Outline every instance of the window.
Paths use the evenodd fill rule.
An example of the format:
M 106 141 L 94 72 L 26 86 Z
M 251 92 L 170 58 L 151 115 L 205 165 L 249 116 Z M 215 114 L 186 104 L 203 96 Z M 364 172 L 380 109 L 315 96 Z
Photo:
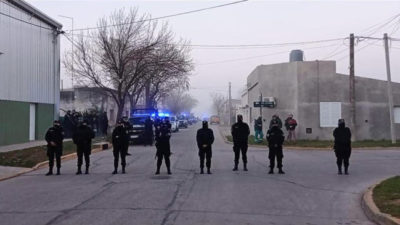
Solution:
M 341 102 L 320 102 L 320 127 L 336 127 L 338 121 L 341 117 Z
M 394 114 L 393 112 L 394 116 L 394 123 L 399 124 L 400 124 L 400 106 L 395 106 L 394 109 Z

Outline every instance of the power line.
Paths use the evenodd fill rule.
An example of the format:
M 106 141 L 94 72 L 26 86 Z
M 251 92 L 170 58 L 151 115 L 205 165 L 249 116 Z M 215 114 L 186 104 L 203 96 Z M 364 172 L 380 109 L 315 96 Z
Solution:
M 128 25 L 130 24 L 148 21 L 158 20 L 168 18 L 184 15 L 194 13 L 208 10 L 212 9 L 219 8 L 231 5 L 242 3 L 247 1 L 249 0 L 239 0 L 241 1 L 237 1 L 229 3 L 218 5 L 210 7 L 202 8 L 200 9 L 183 12 L 169 15 L 158 17 L 147 19 L 137 21 L 126 23 L 116 24 L 104 26 L 100 26 L 87 28 L 82 28 L 71 30 L 67 30 L 68 32 L 73 31 L 78 31 L 91 30 L 109 27 L 120 26 Z

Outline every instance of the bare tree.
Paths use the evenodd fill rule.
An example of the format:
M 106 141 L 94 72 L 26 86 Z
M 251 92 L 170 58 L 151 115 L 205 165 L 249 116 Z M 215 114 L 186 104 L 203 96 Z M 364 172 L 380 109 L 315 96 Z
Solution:
M 117 116 L 117 120 L 121 117 L 123 112 L 124 106 L 130 95 L 140 93 L 146 80 L 148 80 L 155 75 L 151 72 L 157 67 L 158 59 L 155 53 L 167 43 L 167 41 L 172 34 L 167 25 L 158 26 L 156 22 L 149 20 L 149 16 L 145 15 L 139 16 L 136 9 L 131 9 L 127 14 L 122 10 L 116 11 L 107 18 L 100 19 L 98 24 L 99 30 L 87 32 L 90 39 L 83 35 L 79 35 L 76 45 L 75 51 L 67 53 L 67 56 L 73 54 L 75 57 L 66 57 L 64 64 L 67 69 L 74 72 L 78 81 L 83 85 L 99 87 L 113 98 L 118 107 Z
M 182 90 L 176 90 L 171 93 L 164 100 L 164 106 L 172 113 L 176 115 L 181 113 L 184 112 L 191 112 L 192 109 L 197 105 L 198 101 L 191 96 L 186 92 Z
M 216 112 L 218 116 L 222 116 L 221 115 L 224 109 L 224 104 L 226 103 L 227 99 L 225 96 L 219 93 L 212 93 L 211 95 L 213 103 L 213 108 L 215 112 Z

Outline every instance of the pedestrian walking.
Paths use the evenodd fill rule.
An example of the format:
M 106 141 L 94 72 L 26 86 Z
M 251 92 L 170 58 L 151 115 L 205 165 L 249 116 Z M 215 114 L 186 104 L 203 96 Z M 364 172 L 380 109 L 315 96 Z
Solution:
M 200 173 L 204 175 L 204 162 L 206 158 L 206 161 L 207 173 L 211 175 L 211 169 L 210 171 L 211 166 L 212 150 L 212 145 L 214 141 L 214 139 L 213 130 L 208 127 L 208 122 L 203 120 L 202 124 L 202 128 L 197 131 L 196 139 L 199 150 L 198 154 L 200 159 Z
M 62 152 L 63 148 L 63 144 L 64 134 L 63 129 L 59 121 L 55 120 L 53 124 L 53 127 L 50 127 L 47 131 L 45 135 L 45 139 L 47 143 L 47 154 L 49 161 L 49 170 L 46 176 L 52 175 L 53 173 L 54 162 L 54 158 L 56 158 L 57 175 L 60 175 L 61 161 Z
M 127 172 L 125 171 L 126 165 L 126 150 L 125 146 L 129 145 L 128 133 L 124 126 L 123 120 L 119 120 L 116 127 L 114 129 L 112 135 L 113 150 L 114 162 L 114 170 L 111 174 L 117 174 L 118 172 L 118 168 L 119 158 L 121 158 L 121 163 L 122 171 L 120 171 L 124 174 Z
M 338 127 L 334 130 L 333 134 L 334 138 L 334 149 L 337 160 L 338 174 L 341 175 L 342 173 L 342 164 L 344 164 L 345 174 L 348 175 L 349 160 L 351 153 L 351 130 L 347 127 L 345 125 L 345 120 L 343 119 L 339 119 L 338 123 Z
M 274 121 L 277 121 L 278 125 L 279 128 L 282 129 L 282 122 L 280 118 L 277 114 L 274 114 L 272 117 L 271 121 L 270 122 L 269 129 L 272 128 Z
M 85 174 L 89 174 L 90 159 L 91 149 L 92 139 L 93 139 L 95 135 L 93 131 L 88 125 L 86 120 L 85 120 L 77 127 L 76 131 L 73 136 L 73 141 L 75 145 L 76 143 L 77 149 L 77 154 L 78 158 L 77 167 L 78 165 L 77 175 L 82 174 L 82 170 L 81 169 L 83 162 L 83 156 L 85 159 L 85 165 L 86 167 Z
M 170 163 L 170 158 L 171 152 L 170 148 L 171 126 L 171 125 L 168 120 L 165 120 L 161 123 L 157 123 L 156 130 L 156 144 L 157 153 L 156 151 L 157 162 L 157 166 L 156 175 L 160 174 L 160 169 L 164 158 L 165 162 L 167 168 L 168 174 L 171 174 Z
M 279 171 L 279 174 L 284 174 L 284 172 L 282 169 L 283 150 L 282 146 L 284 141 L 284 136 L 283 132 L 280 127 L 279 129 L 279 124 L 277 120 L 273 120 L 272 125 L 272 127 L 268 130 L 266 138 L 268 142 L 269 152 L 268 156 L 270 163 L 269 167 L 270 167 L 269 175 L 274 173 L 275 161 L 275 157 L 277 162 L 277 167 Z
M 263 128 L 262 119 L 260 115 L 255 121 L 254 124 L 255 135 L 254 138 L 255 142 L 258 143 L 262 142 L 263 138 Z
M 296 141 L 296 137 L 295 130 L 297 125 L 297 121 L 294 119 L 292 114 L 291 113 L 285 121 L 285 127 L 288 132 L 287 140 L 290 141 Z
M 238 169 L 239 160 L 240 156 L 240 152 L 242 155 L 243 167 L 244 171 L 248 171 L 247 166 L 247 157 L 248 141 L 248 137 L 250 133 L 250 131 L 249 127 L 245 122 L 244 124 L 242 115 L 238 115 L 237 118 L 237 122 L 231 126 L 231 132 L 233 140 L 233 149 L 235 156 L 234 162 L 235 164 L 233 170 L 233 171 L 237 171 Z

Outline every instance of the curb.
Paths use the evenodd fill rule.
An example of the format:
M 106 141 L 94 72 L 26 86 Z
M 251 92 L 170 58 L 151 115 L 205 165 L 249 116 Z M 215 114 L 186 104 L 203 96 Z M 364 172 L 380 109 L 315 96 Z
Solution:
M 31 168 L 26 168 L 26 170 L 25 170 L 9 176 L 7 177 L 0 178 L 0 182 L 6 180 L 17 177 L 18 176 L 34 171 L 44 167 L 48 165 L 48 161 L 44 161 L 37 164 Z M 77 155 L 76 153 L 70 153 L 72 154 L 65 155 L 61 157 L 62 162 L 63 161 L 67 161 L 73 159 L 74 159 L 78 156 Z M 91 150 L 93 151 L 90 153 L 97 153 L 103 151 L 102 145 L 98 147 Z M 113 147 L 111 146 L 113 145 L 109 144 L 109 149 Z M 107 150 L 107 149 L 103 149 L 106 150 Z
M 367 218 L 371 220 L 379 225 L 400 225 L 400 219 L 394 217 L 388 214 L 382 213 L 375 204 L 373 200 L 373 192 L 374 188 L 380 183 L 377 183 L 366 190 L 362 197 L 361 204 L 363 210 Z

